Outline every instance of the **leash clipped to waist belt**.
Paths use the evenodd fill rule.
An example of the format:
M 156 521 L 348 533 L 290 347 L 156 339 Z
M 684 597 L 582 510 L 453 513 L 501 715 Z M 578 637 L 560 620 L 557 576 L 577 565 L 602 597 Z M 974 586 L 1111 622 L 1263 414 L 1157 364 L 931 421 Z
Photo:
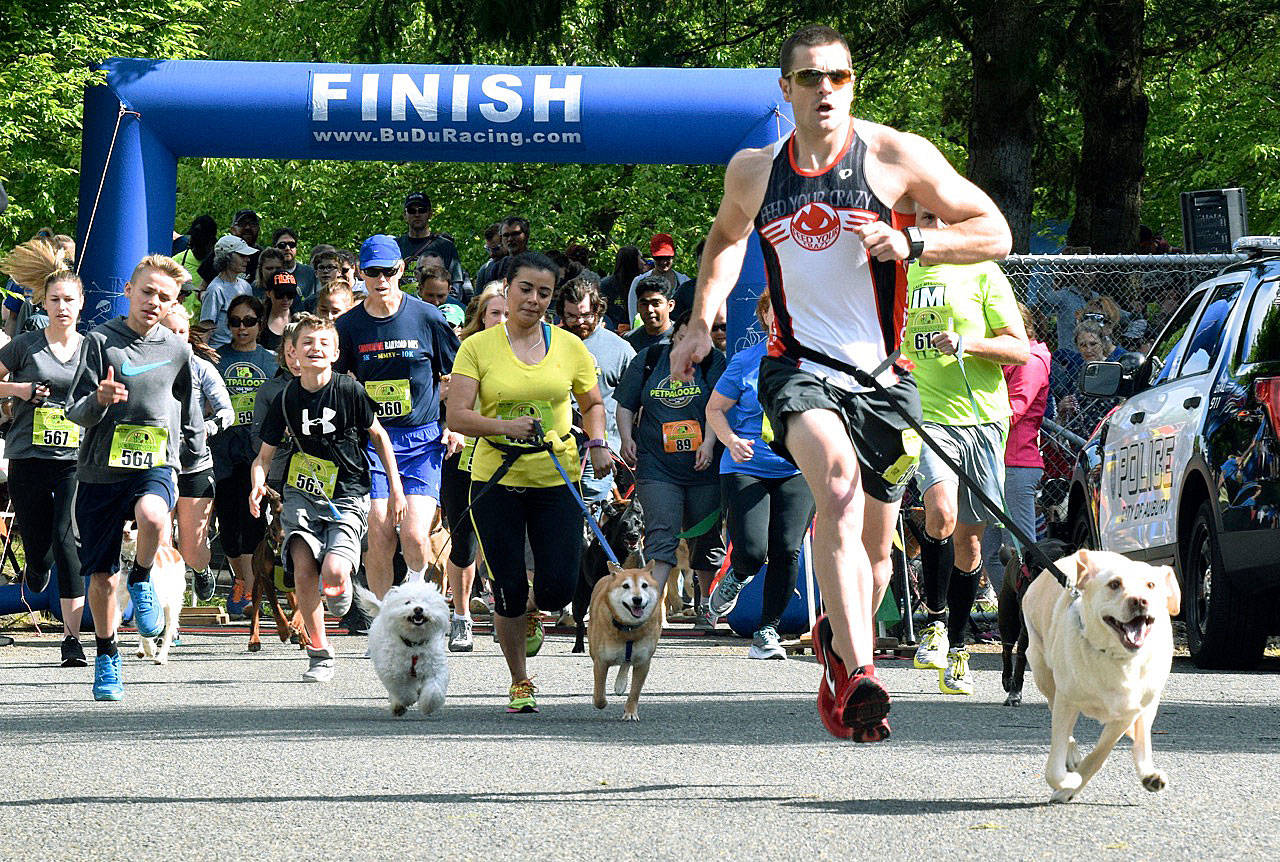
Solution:
M 620 563 L 596 521 L 557 457 L 557 453 L 568 451 L 570 437 L 566 440 L 551 432 L 544 432 L 540 422 L 535 419 L 533 437 L 541 442 L 530 445 L 515 445 L 496 442 L 487 436 L 478 439 L 503 453 L 503 459 L 491 477 L 472 495 L 466 511 L 469 512 L 479 498 L 504 477 L 519 458 L 525 455 L 545 452 L 563 480 L 603 549 L 609 561 L 616 565 Z
M 1004 510 L 987 495 L 978 482 L 968 475 L 958 463 L 932 439 L 923 427 L 922 423 L 890 399 L 886 399 L 890 408 L 904 420 L 956 475 L 959 481 L 1008 529 L 1015 539 L 1025 550 L 1028 563 L 1040 570 L 1049 570 L 1062 587 L 1071 588 L 1061 570 L 1035 544 Z M 870 374 L 852 365 L 797 344 L 797 355 L 850 375 L 861 385 L 887 396 L 887 390 L 877 379 L 878 375 L 895 364 L 900 357 L 900 351 L 896 351 L 888 357 Z

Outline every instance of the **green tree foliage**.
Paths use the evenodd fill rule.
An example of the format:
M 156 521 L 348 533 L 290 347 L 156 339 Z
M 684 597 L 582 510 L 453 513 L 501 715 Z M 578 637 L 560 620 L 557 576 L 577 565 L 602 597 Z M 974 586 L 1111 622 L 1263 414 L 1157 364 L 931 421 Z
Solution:
M 92 61 L 111 55 L 275 61 L 702 66 L 774 66 L 781 37 L 799 24 L 822 20 L 849 33 L 860 78 L 857 114 L 928 136 L 963 171 L 969 162 L 974 98 L 973 22 L 1001 4 L 995 0 L 890 0 L 878 4 L 807 0 L 788 2 L 695 0 L 493 0 L 479 5 L 430 0 L 306 0 L 232 0 L 214 5 L 205 0 L 8 0 L 0 10 L 0 171 L 15 203 L 0 219 L 0 245 L 11 245 L 44 223 L 70 233 L 75 221 L 82 87 L 93 79 Z M 534 223 L 533 246 L 552 249 L 574 240 L 600 249 L 599 267 L 607 269 L 618 244 L 643 244 L 659 229 L 676 235 L 683 259 L 710 222 L 720 195 L 721 170 L 716 167 L 244 161 L 184 160 L 179 167 L 179 228 L 206 211 L 224 227 L 240 205 L 259 209 L 266 231 L 285 223 L 301 231 L 304 246 L 327 240 L 349 247 L 373 231 L 399 232 L 402 197 L 409 189 L 426 189 L 437 203 L 434 227 L 454 234 L 469 268 L 483 260 L 482 229 L 504 214 L 526 214 Z M 1178 191 L 1238 184 L 1249 190 L 1251 226 L 1256 232 L 1280 232 L 1280 147 L 1273 143 L 1280 62 L 1276 0 L 1148 0 L 1144 79 L 1149 104 L 1142 219 L 1178 242 Z M 1070 53 L 1088 33 L 1072 24 L 1074 11 L 1093 8 L 1089 0 L 1042 0 L 1025 38 L 1041 41 L 1035 49 L 1035 139 L 1027 171 L 1033 218 L 1063 220 L 1072 214 L 1081 143 L 1080 95 Z
M 0 237 L 7 246 L 30 235 L 39 225 L 50 225 L 63 232 L 74 233 L 80 157 L 81 100 L 84 87 L 98 79 L 91 67 L 94 62 L 108 56 L 199 57 L 210 5 L 203 0 L 6 0 L 0 7 L 0 176 L 13 202 L 0 219 Z

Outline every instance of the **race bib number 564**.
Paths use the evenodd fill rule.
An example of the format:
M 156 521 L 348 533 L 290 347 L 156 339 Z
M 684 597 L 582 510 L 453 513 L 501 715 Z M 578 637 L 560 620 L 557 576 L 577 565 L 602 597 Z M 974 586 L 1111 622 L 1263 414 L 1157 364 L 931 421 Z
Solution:
M 160 427 L 121 424 L 116 427 L 112 437 L 108 463 L 111 467 L 142 470 L 166 466 L 167 436 L 167 429 Z

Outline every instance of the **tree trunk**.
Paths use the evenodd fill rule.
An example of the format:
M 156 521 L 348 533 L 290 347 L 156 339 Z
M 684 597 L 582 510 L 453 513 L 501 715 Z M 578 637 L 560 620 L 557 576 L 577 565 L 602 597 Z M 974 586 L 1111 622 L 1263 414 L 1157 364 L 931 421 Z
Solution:
M 1076 210 L 1067 236 L 1070 245 L 1088 246 L 1096 253 L 1132 253 L 1137 247 L 1144 165 L 1145 133 L 1149 109 L 1144 90 L 1142 56 L 1145 0 L 1101 0 L 1094 20 L 1093 45 L 1083 53 L 1082 67 L 1078 71 L 1081 84 L 1079 99 L 1083 121 L 1082 145 L 1076 185 Z
M 1030 4 L 997 0 L 973 16 L 973 95 L 969 129 L 968 178 L 989 194 L 1008 220 L 1012 233 L 1014 253 L 1026 253 L 1029 247 L 1033 197 L 1032 158 L 1038 131 L 1036 112 L 1039 101 L 1040 25 Z

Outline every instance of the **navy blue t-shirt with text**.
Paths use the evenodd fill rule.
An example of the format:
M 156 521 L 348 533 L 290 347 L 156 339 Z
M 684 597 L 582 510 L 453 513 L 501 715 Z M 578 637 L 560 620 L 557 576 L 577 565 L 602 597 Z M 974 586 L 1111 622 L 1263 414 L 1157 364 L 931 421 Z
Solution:
M 352 373 L 365 387 L 377 409 L 377 415 L 383 426 L 407 428 L 429 425 L 440 421 L 439 376 L 450 373 L 460 343 L 452 328 L 435 306 L 408 295 L 403 295 L 397 312 L 386 318 L 373 317 L 361 303 L 339 317 L 335 324 L 339 335 L 339 357 L 334 370 Z

